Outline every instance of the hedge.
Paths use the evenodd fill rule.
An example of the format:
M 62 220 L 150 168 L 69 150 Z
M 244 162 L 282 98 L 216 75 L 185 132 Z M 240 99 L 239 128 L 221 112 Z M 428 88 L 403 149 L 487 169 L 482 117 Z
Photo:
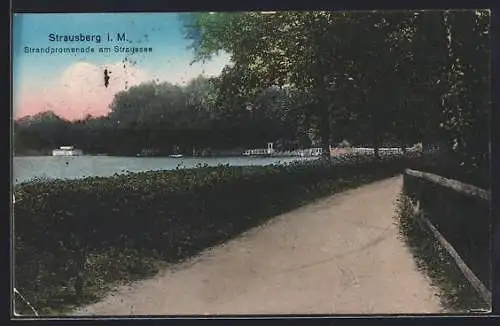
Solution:
M 15 239 L 15 286 L 37 308 L 57 308 L 96 299 L 108 283 L 153 274 L 158 270 L 158 261 L 175 262 L 191 256 L 204 249 L 226 240 L 272 217 L 316 198 L 365 183 L 400 174 L 409 163 L 418 158 L 411 156 L 385 156 L 378 162 L 367 156 L 345 156 L 329 163 L 321 160 L 262 167 L 236 167 L 226 166 L 144 172 L 103 178 L 97 177 L 75 180 L 37 180 L 20 184 L 15 187 L 14 221 Z
M 487 288 L 491 289 L 491 263 L 490 259 L 491 235 L 490 201 L 481 197 L 463 193 L 428 180 L 404 173 L 403 193 L 415 203 L 419 201 L 421 209 L 429 220 L 455 249 L 469 267 Z
M 490 166 L 478 166 L 474 168 L 462 165 L 459 161 L 452 159 L 448 159 L 443 162 L 439 159 L 441 153 L 430 153 L 425 155 L 427 159 L 416 162 L 413 162 L 409 168 L 425 172 L 436 174 L 446 178 L 459 180 L 462 182 L 480 187 L 487 190 L 490 190 Z

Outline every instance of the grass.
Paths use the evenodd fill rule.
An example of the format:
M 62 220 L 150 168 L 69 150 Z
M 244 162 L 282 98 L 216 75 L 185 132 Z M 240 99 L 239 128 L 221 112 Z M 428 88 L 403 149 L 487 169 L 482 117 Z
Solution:
M 443 307 L 450 313 L 465 313 L 477 310 L 482 310 L 491 311 L 491 305 L 485 302 L 480 297 L 470 284 L 457 266 L 452 257 L 448 253 L 425 227 L 417 221 L 410 198 L 402 193 L 399 197 L 397 203 L 397 218 L 401 236 L 414 256 L 418 269 L 426 274 L 429 278 L 433 287 L 437 288 Z
M 89 254 L 86 264 L 85 273 L 85 283 L 83 287 L 83 291 L 77 295 L 74 287 L 58 287 L 55 282 L 49 284 L 53 296 L 49 298 L 39 299 L 35 308 L 40 316 L 66 315 L 70 313 L 77 307 L 82 305 L 94 303 L 116 289 L 120 286 L 127 285 L 135 281 L 156 275 L 162 269 L 168 266 L 167 262 L 156 253 L 151 251 L 116 248 L 109 248 L 109 249 Z M 22 314 L 32 315 L 32 310 L 25 304 L 21 302 L 16 310 Z

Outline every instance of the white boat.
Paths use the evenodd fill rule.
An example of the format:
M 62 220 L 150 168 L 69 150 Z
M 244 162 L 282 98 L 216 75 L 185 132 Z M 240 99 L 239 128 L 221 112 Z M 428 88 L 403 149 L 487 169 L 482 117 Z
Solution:
M 181 158 L 184 156 L 181 154 L 171 154 L 173 155 L 169 155 L 169 157 L 174 158 Z
M 273 147 L 273 142 L 272 144 L 271 142 L 267 144 L 267 148 L 249 149 L 245 150 L 242 154 L 244 156 L 269 156 L 274 154 L 275 152 L 274 148 Z
M 78 149 L 76 149 L 72 146 L 62 146 L 58 149 L 56 149 L 52 150 L 52 156 L 76 156 L 83 155 L 83 154 L 82 150 Z

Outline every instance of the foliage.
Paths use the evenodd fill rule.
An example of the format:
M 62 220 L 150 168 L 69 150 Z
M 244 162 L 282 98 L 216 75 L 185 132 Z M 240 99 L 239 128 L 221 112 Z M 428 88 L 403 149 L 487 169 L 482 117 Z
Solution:
M 223 89 L 232 88 L 241 101 L 249 100 L 262 89 L 274 85 L 292 87 L 305 96 L 306 101 L 300 108 L 302 112 L 316 120 L 325 150 L 333 137 L 336 142 L 346 137 L 357 142 L 372 137 L 372 145 L 377 149 L 383 141 L 394 139 L 403 146 L 423 140 L 434 142 L 440 139 L 470 166 L 486 165 L 489 150 L 487 136 L 477 137 L 478 132 L 486 130 L 489 95 L 489 11 L 470 11 L 338 12 L 315 11 L 309 12 L 279 12 L 268 14 L 255 12 L 241 13 L 195 14 L 185 18 L 186 37 L 192 41 L 196 60 L 205 60 L 222 50 L 230 54 L 233 64 L 222 73 Z
M 199 151 L 207 148 L 218 149 L 230 149 L 248 147 L 262 147 L 267 141 L 276 141 L 277 147 L 294 148 L 307 145 L 302 140 L 306 134 L 307 129 L 301 128 L 303 118 L 294 110 L 295 104 L 293 94 L 288 90 L 269 88 L 256 95 L 252 112 L 241 106 L 223 110 L 221 106 L 217 80 L 201 77 L 191 80 L 185 87 L 177 86 L 166 83 L 149 83 L 138 85 L 116 94 L 110 108 L 111 112 L 105 117 L 93 117 L 89 116 L 84 119 L 70 122 L 60 118 L 52 112 L 44 112 L 31 117 L 25 117 L 14 122 L 14 148 L 17 154 L 28 154 L 33 150 L 49 153 L 51 149 L 70 144 L 81 149 L 86 153 L 105 153 L 119 155 L 135 155 L 145 149 L 156 149 L 159 154 L 170 154 L 174 147 L 178 147 L 185 154 L 191 154 L 193 147 Z
M 471 168 L 483 167 L 487 169 L 489 165 L 490 142 L 489 137 L 489 118 L 491 95 L 490 66 L 491 58 L 490 13 L 486 11 L 462 11 L 452 14 L 446 14 L 446 19 L 450 26 L 449 30 L 450 40 L 449 45 L 450 59 L 448 65 L 449 90 L 443 97 L 444 116 L 446 117 L 442 123 L 442 127 L 450 137 L 454 151 L 461 163 Z
M 463 165 L 458 164 L 458 162 L 450 162 L 445 165 L 437 164 L 429 159 L 418 162 L 419 163 L 413 162 L 408 168 L 425 172 L 433 173 L 445 178 L 457 180 L 488 190 L 491 188 L 491 182 L 490 171 L 483 169 L 469 169 Z M 433 155 L 427 154 L 425 158 L 429 158 Z

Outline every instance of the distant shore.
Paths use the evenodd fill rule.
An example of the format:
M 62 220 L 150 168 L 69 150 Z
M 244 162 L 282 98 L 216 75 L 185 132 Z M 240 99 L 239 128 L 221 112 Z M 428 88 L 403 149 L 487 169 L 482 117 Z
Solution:
M 211 158 L 224 158 L 231 157 L 238 158 L 242 157 L 250 159 L 255 158 L 266 158 L 264 157 L 273 158 L 291 158 L 296 157 L 298 158 L 302 156 L 296 155 L 286 154 L 264 155 L 259 155 L 245 156 L 241 154 L 222 154 L 218 155 L 211 155 L 201 156 L 183 155 L 182 157 L 178 157 L 177 159 L 186 158 L 193 158 L 197 159 L 204 158 L 210 159 Z M 99 157 L 113 157 L 136 158 L 176 158 L 169 155 L 152 155 L 150 156 L 146 155 L 142 156 L 132 155 L 106 154 L 84 154 L 82 155 L 76 155 L 71 157 L 86 156 Z M 48 154 L 42 154 L 38 153 L 34 154 L 14 154 L 13 157 L 51 157 L 54 155 Z M 53 156 L 56 157 L 70 157 L 68 156 Z
M 190 154 L 181 154 L 183 157 L 171 157 L 172 153 L 138 154 L 102 153 L 84 153 L 83 156 L 107 156 L 114 157 L 143 158 L 187 158 L 214 158 L 237 157 L 256 158 L 269 157 L 273 158 L 316 157 L 315 155 L 311 155 L 310 149 L 295 149 L 297 150 L 277 151 L 272 154 L 266 155 L 243 155 L 244 150 L 214 150 L 205 154 L 194 155 Z M 356 147 L 346 148 L 337 147 L 339 148 L 332 148 L 331 156 L 341 155 L 350 152 L 361 153 L 365 154 L 374 152 L 373 148 Z M 14 153 L 14 157 L 47 156 L 52 156 L 52 152 L 47 150 L 27 150 L 18 153 Z M 395 153 L 399 153 L 402 149 L 394 147 L 384 147 L 379 149 L 380 152 Z M 414 146 L 406 149 L 411 151 L 418 150 Z

